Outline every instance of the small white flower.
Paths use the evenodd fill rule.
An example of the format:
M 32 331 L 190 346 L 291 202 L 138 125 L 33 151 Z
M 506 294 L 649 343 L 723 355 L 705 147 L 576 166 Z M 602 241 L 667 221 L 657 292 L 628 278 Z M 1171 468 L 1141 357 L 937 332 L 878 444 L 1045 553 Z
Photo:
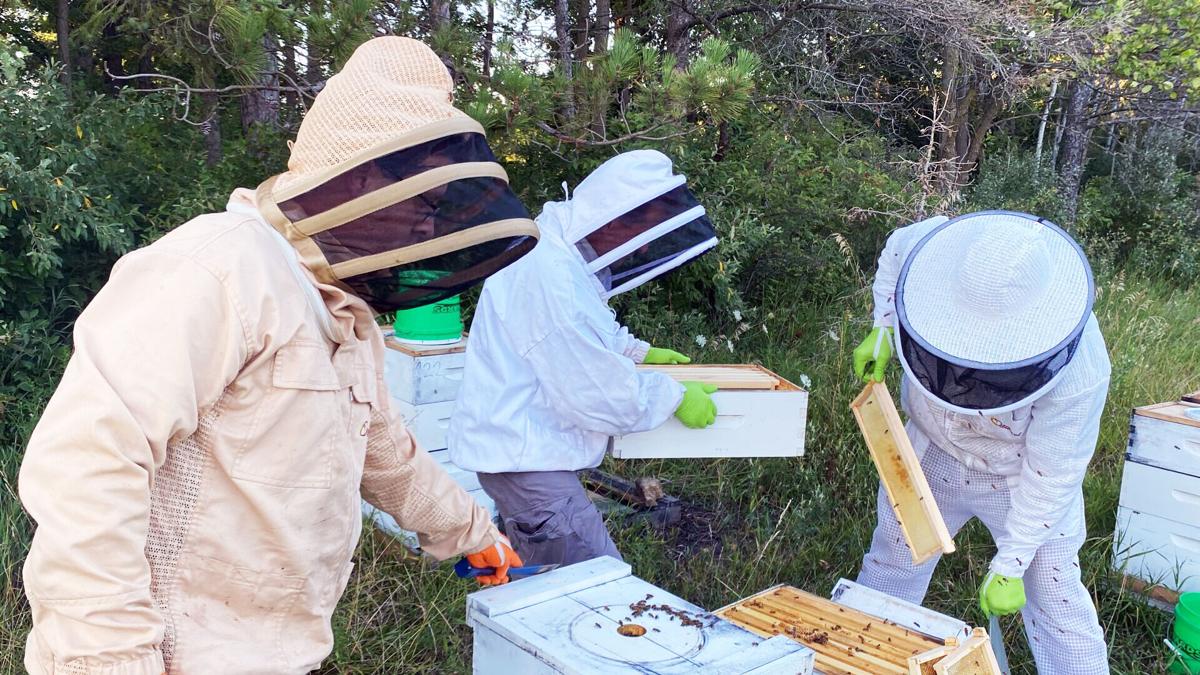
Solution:
M 805 389 L 811 389 L 812 383 L 811 378 L 806 374 L 800 374 L 800 382 Z
M 741 310 L 733 310 L 733 315 L 735 319 L 735 321 L 740 322 L 742 321 L 742 315 L 740 311 Z
M 833 341 L 837 342 L 841 340 L 840 339 L 835 329 L 830 329 L 827 333 L 827 337 Z
M 765 323 L 761 325 L 762 329 L 765 334 L 769 334 L 769 332 L 766 324 Z
M 700 348 L 704 348 L 707 343 L 707 338 L 702 335 L 695 335 L 695 342 Z

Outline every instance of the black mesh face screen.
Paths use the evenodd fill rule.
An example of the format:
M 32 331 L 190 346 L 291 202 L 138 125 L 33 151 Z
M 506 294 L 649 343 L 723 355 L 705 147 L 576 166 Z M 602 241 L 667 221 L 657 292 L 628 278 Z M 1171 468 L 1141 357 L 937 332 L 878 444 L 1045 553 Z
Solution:
M 644 232 L 669 220 L 699 205 L 699 203 L 684 184 L 629 211 L 602 226 L 587 236 L 585 240 L 597 257 L 601 257 L 625 244 Z
M 325 212 L 363 194 L 407 179 L 435 168 L 468 162 L 495 162 L 496 160 L 483 135 L 471 131 L 442 137 L 368 161 L 302 194 L 279 204 L 279 208 L 294 222 Z
M 512 263 L 530 251 L 536 243 L 536 238 L 529 236 L 518 236 L 492 240 L 450 253 L 410 264 L 349 277 L 342 280 L 376 311 L 382 313 L 430 304 L 461 293 Z M 413 274 L 422 270 L 431 274 Z
M 529 215 L 524 206 L 503 180 L 489 176 L 455 180 L 411 198 L 312 236 L 331 265 L 409 246 L 481 225 L 506 219 L 528 219 Z
M 1051 381 L 1058 372 L 1070 362 L 1082 336 L 1078 336 L 1056 352 L 1035 363 L 1017 368 L 998 370 L 987 370 L 957 365 L 925 349 L 906 333 L 903 320 L 896 325 L 901 347 L 911 374 L 925 390 L 949 404 L 969 410 L 992 410 L 1015 404 L 1031 396 Z
M 609 290 L 652 269 L 666 265 L 676 257 L 717 236 L 707 216 L 702 216 L 650 242 L 607 266 L 611 277 Z

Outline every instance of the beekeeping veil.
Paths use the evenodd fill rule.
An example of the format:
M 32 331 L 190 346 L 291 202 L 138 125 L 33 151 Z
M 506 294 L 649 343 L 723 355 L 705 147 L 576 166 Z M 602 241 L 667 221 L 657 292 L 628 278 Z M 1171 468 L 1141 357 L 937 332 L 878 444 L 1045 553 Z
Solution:
M 535 245 L 538 231 L 524 206 L 509 188 L 506 174 L 489 149 L 481 126 L 452 105 L 452 80 L 439 58 L 424 44 L 405 37 L 379 37 L 362 44 L 319 94 L 304 119 L 292 148 L 287 171 L 264 182 L 257 190 L 257 203 L 262 215 L 298 249 L 302 259 L 320 281 L 338 285 L 360 296 L 379 313 L 427 304 L 461 292 L 521 257 Z
M 583 256 L 588 268 L 600 282 L 604 299 L 629 290 L 679 267 L 715 246 L 718 240 L 704 208 L 687 188 L 685 176 L 673 174 L 671 160 L 660 152 L 649 150 L 636 150 L 619 155 L 605 162 L 579 184 L 568 203 L 564 233 L 567 242 L 575 245 Z
M 1028 405 L 1051 389 L 1075 352 L 1092 309 L 1095 292 L 1091 269 L 1079 245 L 1055 224 L 1029 214 L 988 210 L 951 219 L 930 232 L 911 250 L 903 266 L 897 286 L 897 351 L 904 369 L 920 392 L 941 406 L 961 412 L 995 414 Z

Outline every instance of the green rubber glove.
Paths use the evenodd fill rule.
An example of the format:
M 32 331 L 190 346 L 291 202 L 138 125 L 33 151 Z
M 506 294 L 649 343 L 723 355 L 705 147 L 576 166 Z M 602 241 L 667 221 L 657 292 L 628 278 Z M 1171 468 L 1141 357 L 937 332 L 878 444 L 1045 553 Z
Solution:
M 663 348 L 650 347 L 642 362 L 649 364 L 671 365 L 678 364 L 686 364 L 691 362 L 690 357 L 675 351 Z
M 875 327 L 853 352 L 853 367 L 856 376 L 866 382 L 877 381 L 883 381 L 886 368 L 892 357 L 893 351 L 891 339 L 892 335 L 892 329 L 887 327 Z
M 1026 603 L 1026 599 L 1023 581 L 1021 577 L 1009 577 L 989 572 L 985 578 L 980 588 L 980 607 L 986 616 L 1003 616 L 1019 611 Z
M 683 399 L 674 414 L 687 427 L 697 429 L 706 427 L 714 423 L 717 412 L 717 408 L 710 395 L 719 389 L 716 385 L 697 382 L 681 382 L 685 388 Z

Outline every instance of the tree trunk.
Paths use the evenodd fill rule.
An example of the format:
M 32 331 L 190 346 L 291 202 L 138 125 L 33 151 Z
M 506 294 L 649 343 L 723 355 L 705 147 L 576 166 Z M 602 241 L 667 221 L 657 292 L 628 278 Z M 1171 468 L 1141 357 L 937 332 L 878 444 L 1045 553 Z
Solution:
M 450 0 L 429 0 L 427 7 L 427 20 L 430 27 L 431 31 L 436 31 L 450 24 Z
M 281 92 L 281 102 L 285 114 L 280 122 L 286 126 L 290 126 L 296 112 L 304 108 L 303 97 L 303 92 Z M 289 42 L 283 48 L 284 60 L 283 71 L 286 76 L 287 86 L 295 86 L 299 84 L 296 60 L 296 52 L 295 45 Z
M 594 50 L 596 54 L 605 54 L 608 50 L 610 35 L 610 27 L 612 19 L 612 14 L 610 0 L 596 0 L 596 11 L 594 37 Z
M 682 70 L 686 68 L 689 62 L 690 47 L 688 22 L 690 17 L 689 6 L 689 0 L 668 0 L 668 11 L 665 40 L 666 44 L 666 51 L 674 55 L 677 61 L 676 68 Z
M 572 42 L 575 47 L 574 59 L 578 63 L 584 62 L 589 54 L 591 22 L 591 0 L 575 0 L 573 23 L 574 30 Z
M 279 121 L 279 76 L 275 40 L 269 35 L 264 35 L 262 42 L 265 59 L 264 69 L 256 79 L 255 84 L 262 88 L 249 90 L 242 98 L 242 112 L 241 119 L 243 130 L 252 146 L 257 145 L 263 127 L 277 128 Z
M 984 143 L 989 132 L 1003 106 L 1002 98 L 992 93 L 987 98 L 983 111 L 976 122 L 970 143 L 962 163 L 963 179 L 967 178 L 971 173 L 977 171 L 983 152 Z M 964 179 L 961 184 L 965 185 L 966 181 Z
M 1042 155 L 1043 143 L 1046 129 L 1051 110 L 1057 94 L 1058 82 L 1057 77 L 1052 80 L 1051 87 L 1041 117 L 1038 128 L 1035 152 L 1035 162 L 1040 168 Z
M 712 159 L 716 162 L 723 161 L 728 151 L 730 143 L 730 133 L 727 121 L 721 121 L 718 126 L 718 134 L 717 147 Z
M 494 44 L 495 16 L 495 0 L 487 0 L 486 26 L 482 52 L 482 75 L 485 80 L 491 78 L 492 51 Z
M 943 53 L 942 77 L 940 87 L 940 94 L 943 100 L 941 110 L 937 112 L 933 124 L 937 130 L 938 160 L 944 161 L 950 158 L 956 132 L 956 124 L 959 98 L 958 73 L 960 62 L 960 53 L 957 47 L 953 45 L 947 45 Z
M 556 0 L 555 7 L 555 27 L 561 71 L 566 83 L 563 94 L 563 116 L 569 119 L 573 117 L 575 112 L 573 85 L 573 74 L 571 34 L 569 0 Z
M 199 94 L 204 105 L 205 114 L 209 117 L 202 127 L 206 152 L 206 164 L 210 167 L 214 166 L 221 162 L 223 155 L 221 135 L 219 100 L 218 94 L 211 92 Z
M 70 0 L 56 0 L 56 35 L 60 61 L 61 61 L 60 81 L 63 86 L 69 90 L 71 86 L 72 74 L 72 63 L 70 42 L 69 38 Z
M 1059 193 L 1064 205 L 1066 220 L 1065 225 L 1069 230 L 1074 227 L 1078 209 L 1078 201 L 1084 167 L 1086 162 L 1089 138 L 1092 128 L 1087 117 L 1094 89 L 1085 79 L 1079 78 L 1072 83 L 1063 122 L 1064 136 L 1059 182 Z

